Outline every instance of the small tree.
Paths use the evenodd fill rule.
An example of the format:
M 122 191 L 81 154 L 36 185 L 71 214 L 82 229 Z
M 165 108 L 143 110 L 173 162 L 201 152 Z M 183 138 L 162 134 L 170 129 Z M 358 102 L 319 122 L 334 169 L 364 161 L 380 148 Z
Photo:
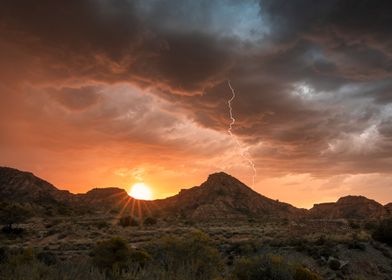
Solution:
M 12 226 L 19 223 L 23 222 L 28 219 L 31 215 L 31 213 L 23 207 L 17 204 L 2 204 L 0 210 L 0 222 L 10 231 L 12 231 Z

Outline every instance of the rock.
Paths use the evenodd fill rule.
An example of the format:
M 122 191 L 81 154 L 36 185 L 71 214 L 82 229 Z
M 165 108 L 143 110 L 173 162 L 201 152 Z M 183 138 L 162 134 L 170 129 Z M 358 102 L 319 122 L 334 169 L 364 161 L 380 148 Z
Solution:
M 338 219 L 342 218 L 349 219 L 360 219 L 379 218 L 384 216 L 388 213 L 383 206 L 379 203 L 373 200 L 367 198 L 363 196 L 347 196 L 340 198 L 336 203 L 327 203 L 315 204 L 313 208 L 310 209 L 309 214 L 310 218 L 327 219 Z

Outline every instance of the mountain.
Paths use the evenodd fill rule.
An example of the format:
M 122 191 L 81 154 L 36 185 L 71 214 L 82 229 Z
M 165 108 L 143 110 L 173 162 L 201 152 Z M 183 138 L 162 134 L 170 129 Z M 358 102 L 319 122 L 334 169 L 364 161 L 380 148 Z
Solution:
M 97 209 L 102 208 L 106 209 L 111 208 L 120 208 L 126 203 L 134 199 L 130 197 L 124 189 L 111 187 L 113 188 L 95 188 L 91 190 L 84 194 L 79 194 L 75 195 L 74 203 L 80 206 L 88 206 Z
M 311 218 L 324 219 L 336 219 L 343 218 L 356 219 L 375 218 L 379 218 L 384 216 L 388 213 L 385 207 L 381 204 L 373 200 L 367 198 L 363 196 L 347 196 L 340 198 L 337 202 L 329 203 L 325 203 L 315 204 L 314 207 L 309 210 L 309 215 Z
M 36 215 L 48 215 L 72 213 L 76 210 L 80 213 L 99 210 L 106 211 L 123 209 L 125 213 L 137 213 L 142 210 L 145 215 L 156 214 L 160 216 L 198 220 L 257 218 L 299 218 L 328 219 L 337 219 L 341 218 L 354 219 L 379 218 L 392 213 L 392 202 L 384 206 L 377 202 L 362 196 L 348 196 L 340 198 L 337 202 L 315 204 L 311 210 L 299 209 L 289 204 L 270 199 L 256 192 L 237 179 L 223 172 L 211 174 L 206 181 L 199 186 L 181 190 L 178 194 L 168 198 L 151 201 L 141 201 L 129 197 L 125 190 L 118 188 L 95 188 L 83 194 L 73 194 L 67 191 L 60 190 L 48 182 L 37 177 L 30 173 L 6 167 L 0 167 L 0 211 L 2 206 L 11 203 L 23 204 Z
M 1 207 L 6 207 L 7 205 L 16 203 L 24 205 L 26 210 L 33 215 L 37 216 L 46 215 L 52 215 L 69 213 L 69 202 L 73 195 L 70 192 L 59 190 L 54 186 L 46 181 L 35 176 L 29 172 L 25 172 L 6 167 L 0 167 L 0 199 Z
M 156 200 L 154 205 L 162 211 L 167 212 L 172 215 L 177 215 L 183 217 L 200 220 L 211 219 L 219 219 L 226 218 L 230 219 L 250 217 L 276 217 L 287 218 L 305 214 L 306 210 L 296 208 L 289 204 L 270 199 L 256 192 L 251 189 L 237 179 L 225 173 L 221 172 L 219 173 L 211 174 L 205 182 L 199 186 L 188 189 L 181 190 L 179 194 L 162 200 Z
M 16 169 L 5 167 L 0 167 L 0 201 L 28 202 L 31 203 L 63 201 L 63 202 L 69 199 L 72 195 L 71 192 L 58 190 L 56 187 L 46 181 L 34 176 L 33 173 L 20 171 Z

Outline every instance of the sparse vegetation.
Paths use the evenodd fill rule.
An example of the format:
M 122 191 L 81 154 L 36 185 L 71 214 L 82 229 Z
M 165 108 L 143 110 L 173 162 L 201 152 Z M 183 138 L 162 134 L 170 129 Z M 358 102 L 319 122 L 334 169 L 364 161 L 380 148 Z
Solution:
M 271 279 L 322 279 L 318 272 L 327 278 L 334 274 L 351 278 L 351 271 L 368 278 L 375 274 L 388 275 L 392 272 L 382 262 L 390 262 L 391 251 L 388 246 L 371 240 L 368 233 L 352 229 L 348 233 L 344 227 L 340 233 L 336 230 L 321 234 L 314 231 L 309 224 L 294 229 L 302 232 L 291 231 L 288 235 L 281 234 L 284 225 L 280 222 L 256 222 L 251 226 L 247 220 L 233 223 L 209 224 L 197 223 L 201 231 L 185 225 L 180 221 L 177 225 L 172 221 L 160 220 L 159 227 L 136 227 L 132 228 L 113 225 L 104 218 L 105 224 L 100 230 L 97 226 L 103 219 L 92 218 L 91 222 L 76 220 L 72 221 L 64 217 L 59 224 L 56 219 L 47 221 L 34 231 L 30 229 L 21 237 L 16 240 L 4 235 L 0 237 L 5 246 L 0 251 L 0 269 L 6 272 L 2 279 L 95 279 L 196 279 L 269 279 L 270 272 L 278 278 Z M 20 249 L 7 249 L 7 245 L 23 244 L 41 231 L 45 245 L 24 251 Z M 379 263 L 379 270 L 361 270 L 368 265 L 357 266 L 354 261 L 349 263 L 349 269 L 345 269 L 347 262 L 347 254 L 357 256 L 357 251 L 362 251 L 361 263 Z M 111 240 L 110 236 L 120 236 Z M 259 272 L 260 264 L 264 268 Z M 53 230 L 53 234 L 46 234 Z M 33 220 L 30 225 L 35 225 Z
M 295 269 L 294 276 L 294 280 L 321 280 L 322 278 L 317 274 L 302 266 L 297 266 Z
M 286 261 L 283 257 L 276 255 L 267 255 L 265 256 L 260 256 L 249 258 L 242 258 L 238 260 L 232 273 L 232 278 L 236 280 L 261 280 L 265 279 L 286 280 L 316 280 L 321 279 L 317 274 L 312 272 L 304 267 L 300 265 L 293 265 Z
M 143 224 L 147 226 L 149 226 L 156 225 L 158 221 L 157 220 L 155 217 L 146 217 L 144 220 Z
M 126 241 L 122 239 L 118 238 L 112 238 L 112 239 L 100 242 L 97 245 L 92 252 L 92 260 L 94 265 L 100 269 L 105 271 L 110 270 L 122 270 L 126 268 L 128 260 L 130 256 L 130 250 Z
M 5 226 L 2 228 L 2 232 L 6 234 L 14 234 L 18 235 L 24 232 L 22 228 L 14 228 L 13 225 L 21 223 L 27 220 L 31 215 L 31 213 L 24 207 L 18 204 L 1 203 L 0 212 L 0 222 Z
M 150 244 L 147 249 L 155 261 L 162 265 L 163 269 L 177 276 L 182 271 L 187 270 L 199 279 L 211 279 L 218 276 L 223 267 L 223 265 L 219 251 L 213 245 L 211 239 L 204 233 L 200 231 L 196 231 L 188 234 L 181 238 L 170 236 L 164 237 Z
M 381 221 L 379 225 L 376 228 L 373 234 L 373 238 L 378 241 L 385 243 L 391 246 L 392 246 L 392 218 L 388 218 Z
M 124 216 L 126 217 L 121 217 L 119 221 L 119 224 L 123 227 L 134 226 L 138 226 L 139 224 L 137 219 L 131 216 Z

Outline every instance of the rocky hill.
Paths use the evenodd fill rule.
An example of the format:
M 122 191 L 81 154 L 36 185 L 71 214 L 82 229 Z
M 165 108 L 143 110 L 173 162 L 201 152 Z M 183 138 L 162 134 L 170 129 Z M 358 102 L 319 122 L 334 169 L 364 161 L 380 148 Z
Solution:
M 310 218 L 325 219 L 334 219 L 345 218 L 354 219 L 375 218 L 379 218 L 385 216 L 387 212 L 386 208 L 381 204 L 373 200 L 367 198 L 363 196 L 348 196 L 340 198 L 337 202 L 331 203 L 327 203 L 315 204 L 313 208 L 310 209 L 309 214 Z
M 49 215 L 60 214 L 69 212 L 69 204 L 70 200 L 73 196 L 70 192 L 59 190 L 50 183 L 35 176 L 29 172 L 23 172 L 15 169 L 4 167 L 0 167 L 0 201 L 2 206 L 5 207 L 6 205 L 15 203 L 22 204 L 34 215 Z
M 289 218 L 305 214 L 306 210 L 296 208 L 289 204 L 276 201 L 261 195 L 250 188 L 235 178 L 222 172 L 213 174 L 208 177 L 207 181 L 199 186 L 188 189 L 181 190 L 179 194 L 162 200 L 156 200 L 155 205 L 159 208 L 171 214 L 193 219 L 219 219 L 226 218 L 231 219 L 235 218 L 256 217 L 280 217 Z
M 0 201 L 7 201 L 36 203 L 52 201 L 60 201 L 64 202 L 71 198 L 72 194 L 67 191 L 63 191 L 59 190 L 54 186 L 46 181 L 35 176 L 29 172 L 25 172 L 6 167 L 0 167 Z
M 134 211 L 148 211 L 143 215 L 157 214 L 161 216 L 199 220 L 253 218 L 296 218 L 333 219 L 347 218 L 351 219 L 378 218 L 392 214 L 392 202 L 384 206 L 377 202 L 362 196 L 348 196 L 340 198 L 337 202 L 316 204 L 311 210 L 299 209 L 289 204 L 270 199 L 256 192 L 235 178 L 223 172 L 211 174 L 206 181 L 199 186 L 181 190 L 178 194 L 168 198 L 151 201 L 142 201 L 131 198 L 122 188 L 105 188 L 101 189 L 95 188 L 84 194 L 73 194 L 67 191 L 60 190 L 48 182 L 37 177 L 31 173 L 5 167 L 0 167 L 0 204 L 17 203 L 27 205 L 36 215 L 62 213 L 69 213 L 75 210 L 82 211 L 93 211 L 97 210 L 108 211 L 112 209 L 118 210 L 123 209 L 125 214 Z
M 94 208 L 119 208 L 123 206 L 127 202 L 132 199 L 127 193 L 124 189 L 118 188 L 95 188 L 84 194 L 79 194 L 75 195 L 74 202 L 82 206 L 88 206 Z

